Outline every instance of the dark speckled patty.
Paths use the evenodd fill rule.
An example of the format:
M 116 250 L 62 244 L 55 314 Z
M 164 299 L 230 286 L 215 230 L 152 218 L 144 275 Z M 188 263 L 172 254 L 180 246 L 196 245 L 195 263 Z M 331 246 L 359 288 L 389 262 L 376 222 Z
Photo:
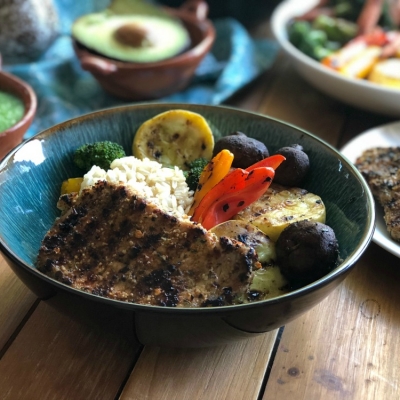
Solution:
M 355 164 L 364 177 L 367 181 L 372 192 L 384 209 L 384 218 L 388 232 L 395 241 L 400 242 L 400 192 L 399 188 L 400 182 L 400 147 L 376 147 L 364 151 L 361 156 L 357 159 Z
M 147 203 L 125 186 L 100 181 L 95 186 L 85 189 L 80 196 L 71 203 L 71 207 L 58 219 L 42 241 L 37 263 L 40 271 L 64 283 L 84 291 L 114 299 L 142 304 L 195 307 L 204 306 L 218 306 L 232 304 L 238 296 L 246 296 L 253 269 L 258 264 L 255 252 L 244 244 L 223 237 L 219 239 L 205 230 L 199 225 L 188 220 L 180 220 L 163 212 L 153 204 Z

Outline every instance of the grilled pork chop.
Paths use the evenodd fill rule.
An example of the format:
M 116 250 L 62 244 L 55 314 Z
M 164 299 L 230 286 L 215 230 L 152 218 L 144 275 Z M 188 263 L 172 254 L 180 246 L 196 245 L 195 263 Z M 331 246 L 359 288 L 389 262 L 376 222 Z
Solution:
M 374 196 L 382 206 L 384 210 L 384 218 L 389 233 L 394 240 L 400 241 L 400 147 L 392 147 L 384 148 L 378 147 L 364 151 L 362 155 L 356 160 L 356 166 L 367 181 Z
M 79 197 L 61 201 L 64 208 L 63 213 L 43 239 L 38 256 L 37 265 L 40 271 L 61 282 L 90 293 L 123 301 L 153 305 L 199 307 L 231 304 L 237 297 L 246 296 L 253 274 L 253 267 L 260 267 L 254 250 L 240 242 L 223 237 L 218 238 L 194 222 L 174 217 L 164 212 L 152 203 L 147 203 L 128 187 L 100 181 L 94 186 L 84 189 Z

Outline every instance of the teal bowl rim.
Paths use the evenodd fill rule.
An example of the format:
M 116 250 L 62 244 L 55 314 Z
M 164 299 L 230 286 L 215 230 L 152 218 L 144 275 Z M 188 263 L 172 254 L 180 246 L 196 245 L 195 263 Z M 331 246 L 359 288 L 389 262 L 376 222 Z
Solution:
M 371 191 L 361 174 L 349 160 L 330 144 L 313 134 L 297 126 L 261 113 L 241 109 L 231 106 L 173 103 L 138 103 L 131 105 L 126 105 L 108 108 L 89 113 L 64 121 L 38 133 L 19 145 L 6 156 L 0 163 L 0 172 L 7 167 L 7 163 L 14 154 L 27 143 L 38 138 L 49 136 L 58 131 L 63 131 L 66 127 L 70 127 L 79 122 L 95 118 L 99 115 L 110 114 L 127 109 L 154 108 L 188 109 L 195 112 L 199 112 L 198 108 L 209 109 L 220 109 L 226 112 L 238 113 L 263 118 L 292 128 L 296 130 L 318 142 L 337 157 L 358 179 L 365 193 L 369 210 L 367 224 L 367 228 L 363 234 L 358 248 L 348 255 L 347 259 L 332 271 L 318 280 L 300 288 L 274 298 L 243 304 L 204 308 L 190 308 L 168 307 L 130 303 L 99 296 L 72 288 L 41 273 L 31 266 L 22 261 L 0 238 L 0 249 L 11 261 L 24 269 L 28 273 L 36 276 L 57 288 L 93 301 L 115 306 L 119 308 L 140 312 L 171 313 L 177 313 L 181 315 L 198 313 L 203 314 L 215 314 L 235 312 L 245 309 L 256 309 L 286 301 L 291 301 L 310 293 L 329 284 L 351 270 L 371 242 L 375 228 L 375 214 L 374 199 Z

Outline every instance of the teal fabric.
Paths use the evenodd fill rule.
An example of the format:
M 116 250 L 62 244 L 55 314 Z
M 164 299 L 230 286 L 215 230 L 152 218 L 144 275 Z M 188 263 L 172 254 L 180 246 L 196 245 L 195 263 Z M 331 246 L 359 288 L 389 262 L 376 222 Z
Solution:
M 96 110 L 131 103 L 114 97 L 103 90 L 91 74 L 81 69 L 79 62 L 72 48 L 70 34 L 71 23 L 80 15 L 104 8 L 108 2 L 103 0 L 76 2 L 72 0 L 58 0 L 56 3 L 60 17 L 60 36 L 40 59 L 29 64 L 3 65 L 3 70 L 18 76 L 31 84 L 38 97 L 38 110 L 32 125 L 25 135 L 25 139 L 53 125 L 83 114 Z M 231 18 L 213 20 L 217 33 L 215 43 L 211 51 L 199 66 L 189 87 L 179 93 L 157 100 L 157 102 L 177 102 L 215 105 L 223 103 L 239 89 L 246 85 L 271 66 L 277 54 L 278 46 L 274 41 L 263 39 L 254 40 L 239 22 Z

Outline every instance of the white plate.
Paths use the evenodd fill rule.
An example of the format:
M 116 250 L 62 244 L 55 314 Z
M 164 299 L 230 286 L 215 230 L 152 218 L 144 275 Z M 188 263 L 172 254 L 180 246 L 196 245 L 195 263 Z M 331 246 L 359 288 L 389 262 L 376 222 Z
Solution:
M 381 147 L 400 146 L 400 121 L 399 121 L 371 129 L 359 135 L 345 145 L 340 151 L 347 158 L 354 163 L 364 150 L 374 147 Z M 400 257 L 400 243 L 395 242 L 390 236 L 387 231 L 383 216 L 383 209 L 377 203 L 376 208 L 376 229 L 373 237 L 373 241 L 388 251 L 397 256 Z
M 317 0 L 284 0 L 274 11 L 271 18 L 271 26 L 273 34 L 283 50 L 289 57 L 300 74 L 311 84 L 323 92 L 341 101 L 360 108 L 371 111 L 396 117 L 400 117 L 400 90 L 388 88 L 365 80 L 348 78 L 334 71 L 329 69 L 301 52 L 288 41 L 287 34 L 287 28 L 288 22 L 296 16 L 301 15 L 317 3 Z

